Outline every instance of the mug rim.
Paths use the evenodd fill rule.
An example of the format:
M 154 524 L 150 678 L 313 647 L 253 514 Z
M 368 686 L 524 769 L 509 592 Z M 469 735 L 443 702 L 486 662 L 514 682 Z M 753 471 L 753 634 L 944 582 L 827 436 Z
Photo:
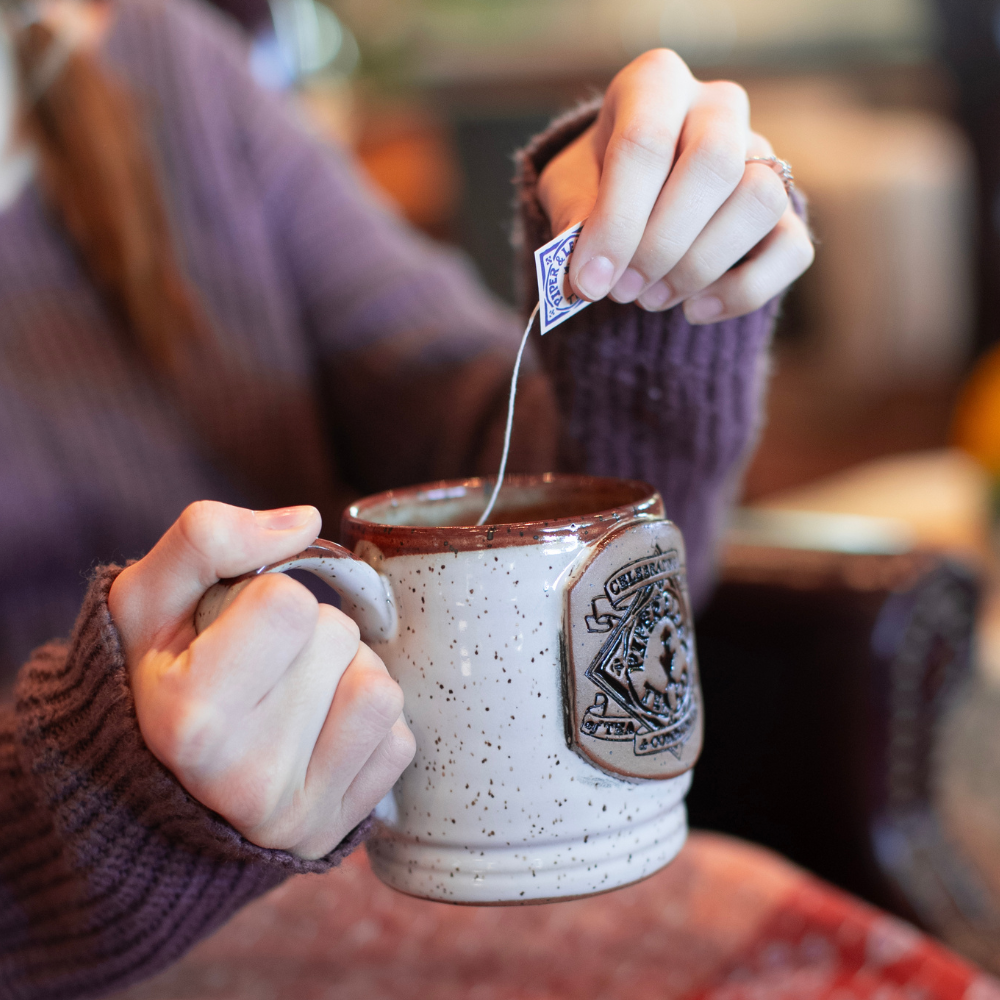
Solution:
M 474 492 L 482 492 L 484 507 L 496 477 L 473 477 L 441 480 L 384 491 L 358 499 L 344 510 L 341 522 L 342 543 L 352 549 L 360 542 L 375 543 L 384 555 L 394 555 L 467 551 L 544 543 L 555 539 L 573 537 L 586 542 L 594 542 L 623 523 L 638 520 L 661 520 L 665 518 L 663 502 L 656 488 L 641 480 L 568 473 L 512 474 L 505 477 L 504 490 L 511 486 L 527 488 L 551 485 L 561 485 L 582 490 L 619 490 L 635 495 L 635 499 L 585 514 L 545 519 L 477 525 L 424 525 L 390 524 L 364 518 L 364 512 L 380 506 L 399 506 L 423 499 L 436 500 L 457 499 Z

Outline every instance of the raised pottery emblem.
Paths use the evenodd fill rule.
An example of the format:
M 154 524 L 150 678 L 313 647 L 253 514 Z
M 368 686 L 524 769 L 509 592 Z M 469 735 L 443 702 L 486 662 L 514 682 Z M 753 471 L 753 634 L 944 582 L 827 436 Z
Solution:
M 685 578 L 683 541 L 677 528 L 668 521 L 638 522 L 611 533 L 574 573 L 567 589 L 566 612 L 567 723 L 572 748 L 603 769 L 625 777 L 659 779 L 677 776 L 694 765 L 702 744 L 702 716 L 694 638 Z

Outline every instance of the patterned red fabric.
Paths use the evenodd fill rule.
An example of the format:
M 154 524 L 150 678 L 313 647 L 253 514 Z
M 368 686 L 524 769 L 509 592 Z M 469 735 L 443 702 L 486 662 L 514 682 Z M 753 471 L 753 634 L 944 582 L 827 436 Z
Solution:
M 360 851 L 329 875 L 296 878 L 249 906 L 172 969 L 120 996 L 118 1000 L 221 1000 L 274 997 L 302 1000 L 570 1000 L 1000 1000 L 997 983 L 917 930 L 826 885 L 760 848 L 714 835 L 694 834 L 674 864 L 646 881 L 606 895 L 557 904 L 523 907 L 463 907 L 420 901 L 394 892 L 377 882 Z
M 828 1000 L 971 1000 L 1000 1000 L 1000 990 L 966 962 L 904 922 L 865 905 L 818 882 L 804 879 L 802 885 L 783 901 L 775 916 L 763 926 L 744 958 L 719 982 L 693 994 L 689 1000 Z

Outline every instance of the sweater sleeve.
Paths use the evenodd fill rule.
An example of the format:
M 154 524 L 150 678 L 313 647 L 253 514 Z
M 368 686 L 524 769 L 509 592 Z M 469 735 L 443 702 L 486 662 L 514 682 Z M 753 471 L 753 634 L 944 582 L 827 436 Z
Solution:
M 464 254 L 427 238 L 404 221 L 366 179 L 346 151 L 311 134 L 287 99 L 261 89 L 250 75 L 245 42 L 218 17 L 188 0 L 129 0 L 126 23 L 130 41 L 116 49 L 118 65 L 131 85 L 186 97 L 191 119 L 214 134 L 210 146 L 227 168 L 219 183 L 242 185 L 252 199 L 254 224 L 260 223 L 270 246 L 271 275 L 294 302 L 295 327 L 288 337 L 301 338 L 322 398 L 327 437 L 333 447 L 333 465 L 348 487 L 344 502 L 364 493 L 431 479 L 495 470 L 499 455 L 498 415 L 502 415 L 520 328 L 516 314 L 485 291 Z M 551 435 L 524 434 L 515 439 L 514 461 L 518 468 L 551 469 Z M 524 406 L 544 410 L 548 427 L 558 419 L 547 382 L 525 388 Z M 168 61 L 170 70 L 147 78 L 135 53 Z M 198 100 L 192 100 L 189 80 L 198 79 Z M 337 519 L 328 516 L 328 530 L 336 531 Z M 218 168 L 207 158 L 203 170 Z
M 473 280 L 459 258 L 407 230 L 376 205 L 339 156 L 301 146 L 298 160 L 268 170 L 276 231 L 298 282 L 323 359 L 330 423 L 341 468 L 360 493 L 433 478 L 493 472 L 498 464 L 510 374 L 521 330 Z M 589 307 L 533 345 L 519 388 L 510 468 L 514 471 L 549 471 L 555 467 L 646 480 L 661 491 L 669 515 L 685 533 L 692 598 L 700 604 L 711 585 L 713 546 L 760 426 L 770 338 L 778 300 L 745 317 L 706 326 L 691 326 L 680 308 L 657 314 L 606 300 Z M 519 155 L 516 231 L 524 313 L 537 299 L 532 253 L 553 234 L 535 192 L 542 167 L 592 122 L 600 103 L 591 102 L 557 121 Z M 346 245 L 358 250 L 347 281 L 343 256 Z
M 664 312 L 647 312 L 632 304 L 620 305 L 607 298 L 584 309 L 541 340 L 541 351 L 562 417 L 561 465 L 595 474 L 640 479 L 655 485 L 663 498 L 668 516 L 680 527 L 685 539 L 689 585 L 695 606 L 702 604 L 711 586 L 715 550 L 727 507 L 733 500 L 762 423 L 770 341 L 779 304 L 776 298 L 754 313 L 719 323 L 696 326 L 688 323 L 680 306 Z M 517 181 L 518 214 L 516 240 L 524 309 L 532 308 L 538 298 L 533 251 L 554 236 L 537 196 L 537 178 L 551 158 L 592 124 L 601 104 L 594 100 L 558 119 L 519 154 Z M 803 215 L 805 206 L 797 199 L 795 209 Z
M 345 154 L 310 137 L 273 96 L 261 93 L 247 73 L 244 51 L 200 20 L 196 36 L 205 45 L 266 211 L 268 229 L 284 263 L 314 349 L 337 466 L 357 495 L 430 479 L 494 472 L 499 460 L 510 375 L 521 323 L 486 293 L 462 257 L 413 231 L 379 201 Z M 668 512 L 685 534 L 692 596 L 698 603 L 710 585 L 713 544 L 760 425 L 768 343 L 778 302 L 745 317 L 707 326 L 690 326 L 679 308 L 656 314 L 606 300 L 589 307 L 539 341 L 536 334 L 519 385 L 510 470 L 541 472 L 558 467 L 647 480 L 661 490 Z M 520 154 L 517 187 L 519 269 L 523 306 L 530 309 L 536 297 L 532 252 L 552 235 L 535 190 L 543 166 L 592 122 L 600 102 L 590 102 L 556 122 Z
M 0 705 L 0 998 L 94 997 L 119 989 L 170 964 L 241 907 L 294 873 L 327 871 L 365 838 L 367 820 L 328 856 L 310 863 L 285 852 L 258 848 L 192 798 L 147 749 L 139 731 L 119 638 L 107 607 L 107 593 L 120 568 L 107 566 L 95 574 L 70 641 L 43 646 L 22 669 L 11 704 Z

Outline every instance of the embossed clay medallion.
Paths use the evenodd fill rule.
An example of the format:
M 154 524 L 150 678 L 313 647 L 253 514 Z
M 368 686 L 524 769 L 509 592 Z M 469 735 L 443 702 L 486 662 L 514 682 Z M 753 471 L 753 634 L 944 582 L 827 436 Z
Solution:
M 574 572 L 567 589 L 565 613 L 567 724 L 572 748 L 599 767 L 622 777 L 657 779 L 676 777 L 693 766 L 701 750 L 703 722 L 694 638 L 686 584 L 683 542 L 679 530 L 668 521 L 645 521 L 625 526 L 607 536 Z

